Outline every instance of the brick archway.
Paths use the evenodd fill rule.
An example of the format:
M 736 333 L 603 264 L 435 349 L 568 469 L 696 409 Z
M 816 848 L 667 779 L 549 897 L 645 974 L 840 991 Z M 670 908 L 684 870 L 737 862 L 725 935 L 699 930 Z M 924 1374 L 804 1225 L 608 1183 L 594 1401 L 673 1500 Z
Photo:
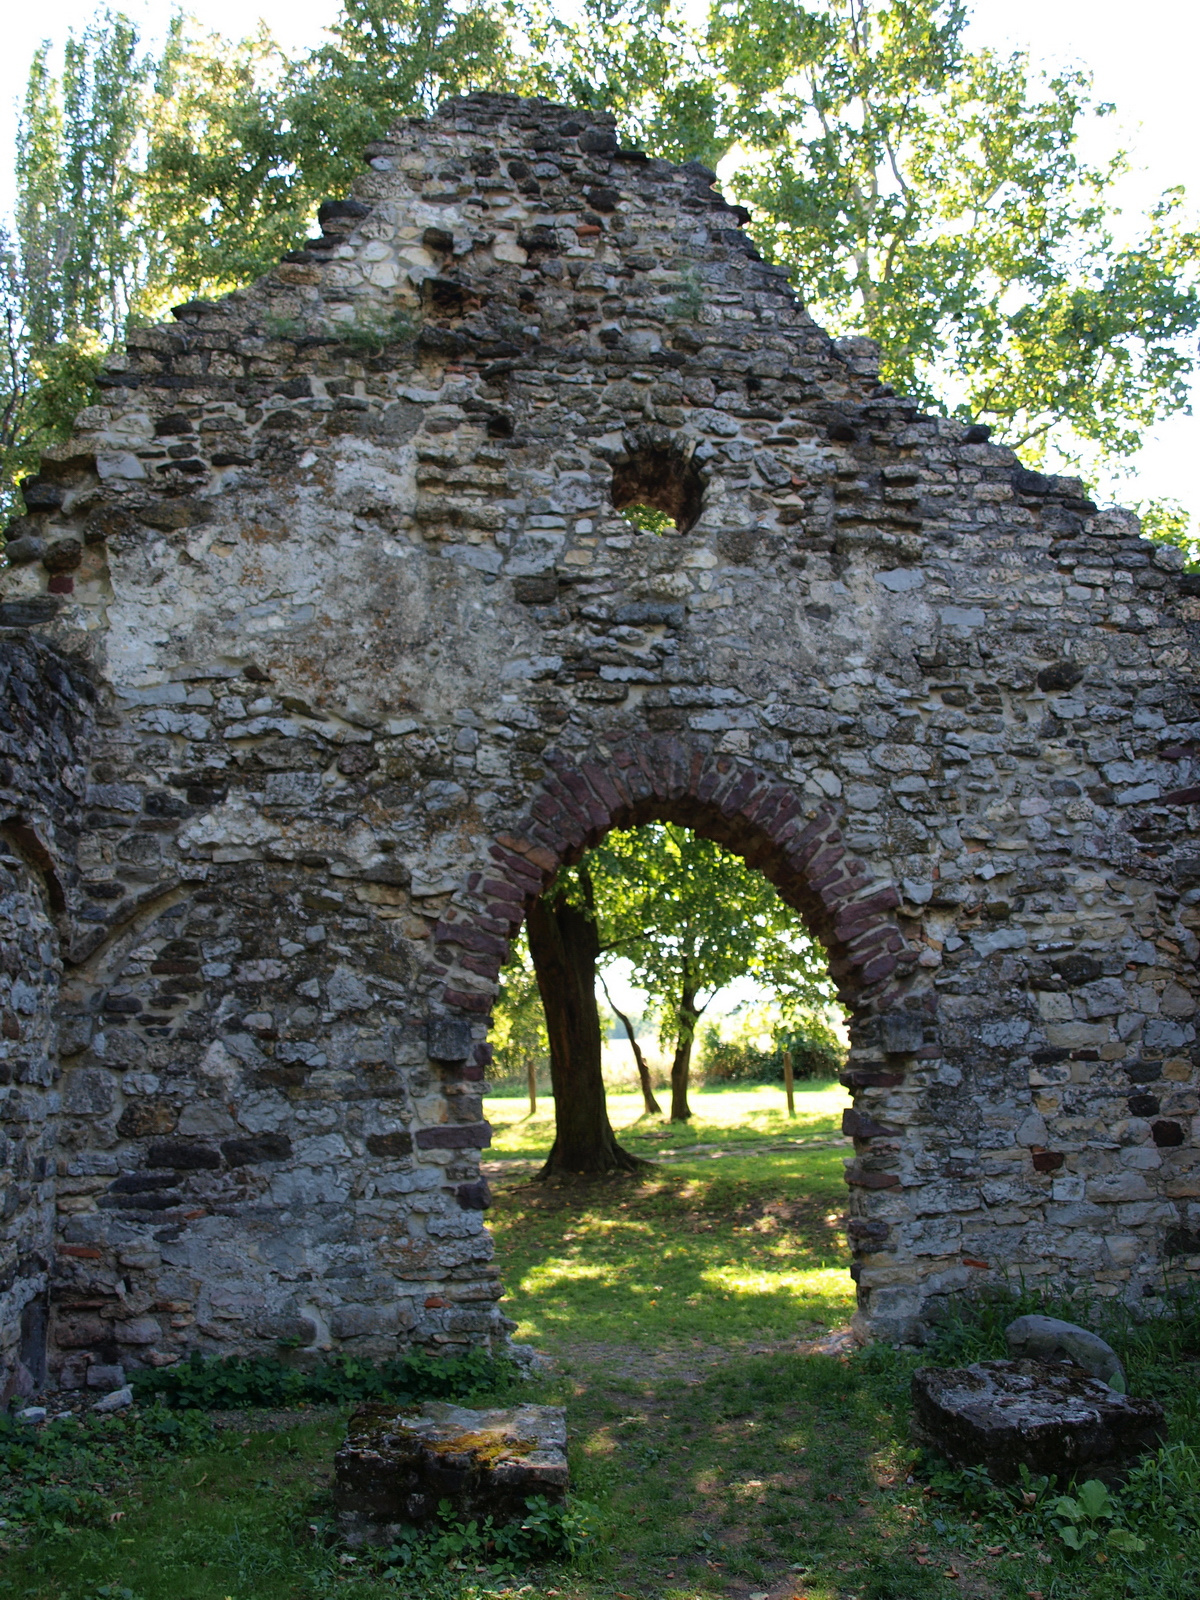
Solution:
M 489 847 L 495 874 L 473 873 L 466 886 L 477 910 L 451 909 L 433 932 L 441 952 L 454 963 L 444 979 L 443 1000 L 446 1009 L 475 1014 L 490 1010 L 491 995 L 473 985 L 480 977 L 493 984 L 527 908 L 559 870 L 612 830 L 657 820 L 678 822 L 729 848 L 765 874 L 829 951 L 832 976 L 852 1010 L 884 1013 L 904 992 L 919 955 L 905 940 L 893 915 L 901 900 L 894 885 L 871 879 L 867 866 L 845 847 L 836 806 L 807 806 L 790 785 L 731 756 L 714 753 L 708 743 L 662 738 L 615 747 L 607 755 L 578 760 L 556 750 L 546 754 L 552 772 L 537 789 L 521 827 L 498 837 Z
M 470 1054 L 461 1091 L 480 1081 L 491 1052 L 483 1034 L 508 948 L 532 904 L 563 865 L 571 863 L 609 831 L 653 821 L 675 821 L 729 848 L 766 876 L 825 947 L 840 999 L 850 1012 L 851 1055 L 842 1081 L 855 1093 L 855 1105 L 844 1114 L 843 1130 L 854 1139 L 855 1158 L 847 1167 L 850 1242 L 857 1259 L 881 1251 L 898 1221 L 900 1130 L 883 1119 L 875 1101 L 903 1083 L 903 1057 L 937 1057 L 937 1046 L 926 1046 L 936 1015 L 936 991 L 915 984 L 920 952 L 902 933 L 895 914 L 902 901 L 895 885 L 877 880 L 844 844 L 838 807 L 806 804 L 792 786 L 744 761 L 713 752 L 709 741 L 662 737 L 573 758 L 561 750 L 546 753 L 550 773 L 538 787 L 520 826 L 490 843 L 491 870 L 473 871 L 466 884 L 466 905 L 451 909 L 434 930 L 441 983 L 441 1014 L 431 1017 L 431 1036 L 447 1025 L 465 1041 L 447 1050 Z M 483 1144 L 490 1135 L 482 1123 L 477 1130 L 454 1125 L 426 1130 L 430 1146 Z M 860 1287 L 860 1320 L 870 1326 L 870 1287 Z M 856 1282 L 862 1281 L 861 1260 L 849 1268 Z

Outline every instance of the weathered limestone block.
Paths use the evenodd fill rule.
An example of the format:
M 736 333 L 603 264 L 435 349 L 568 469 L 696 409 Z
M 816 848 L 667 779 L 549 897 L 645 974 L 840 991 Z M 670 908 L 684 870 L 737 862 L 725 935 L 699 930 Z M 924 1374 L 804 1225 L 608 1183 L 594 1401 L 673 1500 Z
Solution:
M 1067 1475 L 1079 1473 L 1104 1480 L 1115 1478 L 1138 1457 L 1166 1442 L 1166 1426 L 1162 1407 L 1154 1400 L 1124 1396 L 1071 1363 L 1024 1360 L 980 1362 L 964 1369 L 920 1369 L 912 1376 L 913 1435 L 958 1467 L 986 1466 L 996 1481 L 1015 1479 L 1022 1464 L 1034 1475 L 1055 1475 L 1061 1484 Z
M 1037 1315 L 1027 1315 L 1015 1319 L 1005 1330 L 1009 1351 L 1016 1358 L 1026 1357 L 1050 1361 L 1071 1361 L 1119 1393 L 1128 1392 L 1123 1366 L 1115 1351 L 1097 1335 L 1077 1325 L 1055 1318 Z
M 351 1544 L 389 1542 L 399 1525 L 426 1525 L 436 1517 L 440 1502 L 448 1500 L 459 1518 L 493 1517 L 498 1524 L 524 1516 L 527 1499 L 535 1495 L 561 1501 L 568 1487 L 565 1413 L 562 1408 L 528 1405 L 506 1410 L 477 1411 L 441 1402 L 432 1402 L 409 1409 L 375 1403 L 359 1406 L 350 1421 L 346 1438 L 336 1457 L 334 1499 L 342 1532 Z

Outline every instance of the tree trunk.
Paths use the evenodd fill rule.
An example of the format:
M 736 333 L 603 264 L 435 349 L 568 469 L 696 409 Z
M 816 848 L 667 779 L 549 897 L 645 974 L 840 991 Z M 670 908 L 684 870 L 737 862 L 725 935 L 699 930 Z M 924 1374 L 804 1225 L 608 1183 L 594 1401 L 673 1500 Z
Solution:
M 552 1092 L 555 1100 L 556 1137 L 540 1176 L 601 1173 L 617 1170 L 634 1170 L 645 1164 L 618 1145 L 608 1118 L 601 1066 L 601 1036 L 595 990 L 598 937 L 593 919 L 560 895 L 552 902 L 539 898 L 530 911 L 527 927 L 529 945 L 547 1024 Z
M 645 1114 L 661 1115 L 661 1108 L 654 1094 L 648 1067 L 630 1020 L 613 1002 L 603 977 L 600 981 L 610 1006 L 624 1027 L 634 1055 L 643 1095 Z
M 691 1113 L 688 1101 L 690 1063 L 696 1027 L 700 1014 L 695 1005 L 696 989 L 688 981 L 685 974 L 678 1011 L 678 1027 L 677 1042 L 671 1069 L 671 1082 L 672 1096 L 670 1120 L 684 1122 L 690 1119 Z
M 537 1104 L 537 1066 L 535 1058 L 530 1057 L 527 1062 L 527 1080 L 530 1108 L 529 1112 L 530 1118 L 536 1114 Z

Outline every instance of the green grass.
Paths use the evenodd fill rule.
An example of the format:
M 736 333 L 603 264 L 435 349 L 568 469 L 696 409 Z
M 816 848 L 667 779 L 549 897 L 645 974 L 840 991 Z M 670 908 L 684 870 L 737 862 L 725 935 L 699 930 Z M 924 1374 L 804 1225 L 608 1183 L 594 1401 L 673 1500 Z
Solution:
M 0 1527 L 0 1600 L 492 1600 L 748 1600 L 757 1594 L 783 1600 L 1193 1600 L 1200 1591 L 1200 1464 L 1189 1445 L 1200 1441 L 1197 1318 L 1188 1312 L 1172 1323 L 1111 1325 L 1135 1391 L 1163 1397 L 1177 1446 L 1149 1463 L 1123 1500 L 1148 1546 L 1135 1556 L 1098 1546 L 1073 1555 L 1056 1534 L 1047 1494 L 1035 1508 L 921 1463 L 906 1437 L 908 1378 L 925 1355 L 876 1347 L 845 1361 L 805 1353 L 797 1339 L 843 1321 L 852 1304 L 841 1225 L 840 1090 L 806 1086 L 791 1120 L 777 1088 L 697 1094 L 695 1123 L 680 1129 L 642 1119 L 635 1096 L 612 1097 L 613 1120 L 627 1146 L 670 1155 L 648 1171 L 576 1184 L 541 1185 L 530 1181 L 553 1124 L 507 1099 L 488 1105 L 498 1127 L 491 1167 L 498 1200 L 491 1217 L 511 1315 L 557 1365 L 520 1392 L 568 1408 L 573 1492 L 600 1507 L 600 1541 L 580 1562 L 498 1574 L 473 1555 L 438 1577 L 387 1578 L 328 1539 L 328 1476 L 346 1412 L 330 1408 L 286 1415 L 273 1432 L 264 1414 L 247 1412 L 216 1438 L 147 1467 L 141 1455 L 120 1470 L 96 1463 L 108 1505 L 85 1526 L 45 1530 L 27 1546 Z M 948 1327 L 932 1358 L 949 1365 L 999 1354 L 1009 1305 Z
M 796 1096 L 796 1118 L 788 1119 L 782 1090 L 772 1088 L 698 1093 L 692 1124 L 678 1125 L 642 1117 L 640 1095 L 610 1096 L 610 1116 L 624 1146 L 644 1156 L 679 1154 L 644 1174 L 555 1187 L 516 1178 L 501 1182 L 491 1222 L 508 1289 L 507 1312 L 519 1321 L 518 1337 L 551 1349 L 578 1336 L 652 1347 L 683 1342 L 737 1346 L 816 1333 L 846 1319 L 854 1307 L 843 1227 L 843 1152 L 849 1147 L 834 1141 L 846 1092 L 824 1084 Z M 553 1103 L 530 1118 L 504 1099 L 484 1104 L 496 1133 L 491 1156 L 506 1160 L 544 1158 L 553 1132 Z M 812 1150 L 781 1143 L 813 1139 Z
M 795 1091 L 795 1117 L 788 1118 L 783 1088 L 772 1085 L 692 1091 L 689 1100 L 693 1115 L 689 1123 L 672 1123 L 664 1118 L 645 1116 L 641 1093 L 610 1093 L 607 1098 L 610 1121 L 624 1147 L 645 1158 L 707 1144 L 726 1151 L 782 1140 L 832 1138 L 839 1134 L 842 1109 L 851 1102 L 848 1093 L 836 1082 L 806 1082 Z M 493 1128 L 493 1142 L 487 1159 L 519 1159 L 544 1158 L 554 1137 L 554 1103 L 551 1096 L 539 1096 L 536 1115 L 529 1117 L 526 1101 L 505 1096 L 484 1099 L 484 1112 Z M 669 1104 L 669 1090 L 658 1094 L 660 1103 Z

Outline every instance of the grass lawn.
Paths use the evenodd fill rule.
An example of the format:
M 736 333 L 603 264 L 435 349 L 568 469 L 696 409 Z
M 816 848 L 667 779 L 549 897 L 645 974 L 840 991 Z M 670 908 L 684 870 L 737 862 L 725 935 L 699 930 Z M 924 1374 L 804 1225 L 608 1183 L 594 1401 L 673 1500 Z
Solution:
M 1040 1510 L 1019 1509 L 964 1482 L 920 1474 L 905 1434 L 907 1384 L 918 1355 L 875 1348 L 845 1360 L 806 1353 L 798 1342 L 844 1321 L 853 1305 L 843 1236 L 839 1088 L 807 1085 L 788 1120 L 779 1089 L 696 1094 L 693 1124 L 681 1129 L 643 1119 L 635 1096 L 613 1096 L 612 1119 L 628 1147 L 662 1158 L 646 1172 L 581 1183 L 537 1184 L 531 1178 L 550 1141 L 551 1115 L 526 1120 L 521 1101 L 489 1101 L 497 1139 L 487 1158 L 497 1203 L 490 1216 L 518 1334 L 552 1356 L 555 1367 L 515 1392 L 567 1408 L 574 1494 L 596 1506 L 600 1536 L 577 1563 L 498 1574 L 468 1552 L 456 1567 L 423 1577 L 384 1577 L 322 1535 L 328 1477 L 345 1411 L 242 1415 L 204 1444 L 102 1476 L 108 1499 L 85 1528 L 72 1515 L 26 1539 L 0 1526 L 0 1600 L 384 1600 L 493 1600 L 949 1600 L 1193 1600 L 1200 1591 L 1200 1467 L 1186 1446 L 1143 1484 L 1145 1551 L 1123 1554 L 1099 1540 L 1078 1555 L 1067 1551 Z M 1176 1440 L 1200 1439 L 1196 1347 L 1175 1332 L 1132 1332 L 1122 1347 L 1134 1391 L 1165 1397 Z M 996 1353 L 1000 1320 L 947 1337 L 945 1365 Z
M 844 1142 L 837 1131 L 846 1094 L 837 1084 L 823 1084 L 796 1095 L 796 1118 L 788 1119 L 782 1090 L 766 1088 L 693 1094 L 693 1122 L 679 1126 L 643 1116 L 640 1095 L 611 1096 L 610 1117 L 623 1145 L 645 1158 L 671 1156 L 646 1175 L 549 1186 L 531 1181 L 553 1138 L 553 1102 L 539 1101 L 537 1116 L 528 1118 L 526 1103 L 497 1098 L 484 1104 L 496 1133 L 487 1164 L 498 1199 L 490 1218 L 508 1291 L 506 1310 L 519 1322 L 518 1336 L 554 1354 L 560 1342 L 585 1338 L 656 1349 L 698 1343 L 738 1349 L 749 1343 L 812 1336 L 846 1320 L 854 1308 L 842 1219 Z

